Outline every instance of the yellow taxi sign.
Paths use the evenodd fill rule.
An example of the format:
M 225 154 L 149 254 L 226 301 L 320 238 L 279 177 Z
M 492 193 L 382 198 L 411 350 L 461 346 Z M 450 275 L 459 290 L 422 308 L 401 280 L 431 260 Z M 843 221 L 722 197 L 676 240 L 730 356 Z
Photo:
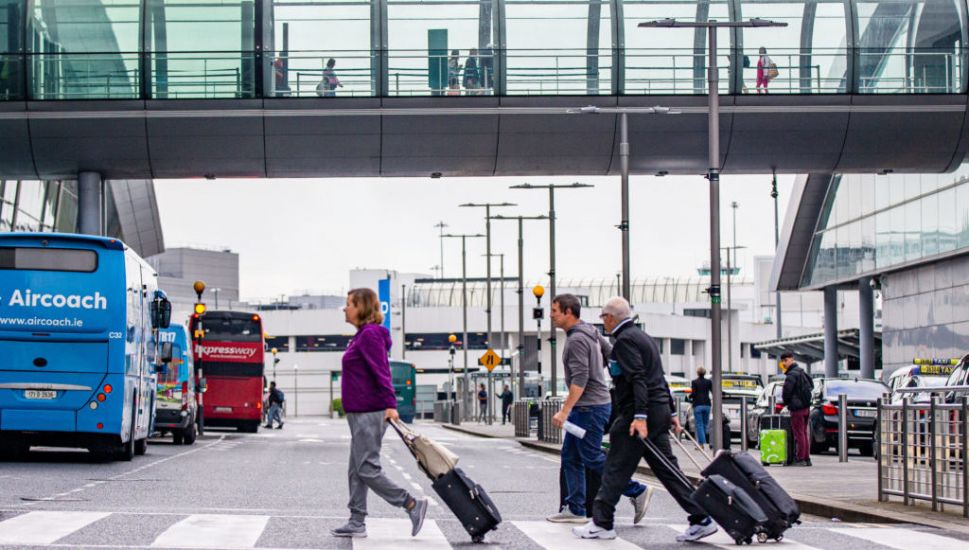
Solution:
M 493 349 L 489 348 L 479 359 L 479 363 L 487 369 L 489 373 L 493 371 L 501 362 L 501 358 Z

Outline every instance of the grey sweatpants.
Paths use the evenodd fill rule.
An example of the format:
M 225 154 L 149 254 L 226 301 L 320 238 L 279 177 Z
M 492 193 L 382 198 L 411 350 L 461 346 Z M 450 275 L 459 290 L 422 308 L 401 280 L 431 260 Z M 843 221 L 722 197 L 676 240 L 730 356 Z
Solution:
M 363 524 L 367 513 L 368 488 L 392 505 L 403 508 L 412 497 L 409 493 L 395 484 L 383 474 L 379 460 L 382 440 L 388 424 L 384 421 L 384 410 L 365 413 L 346 413 L 351 433 L 351 447 L 348 470 L 349 492 L 350 497 L 348 505 L 351 515 L 350 519 L 352 523 Z

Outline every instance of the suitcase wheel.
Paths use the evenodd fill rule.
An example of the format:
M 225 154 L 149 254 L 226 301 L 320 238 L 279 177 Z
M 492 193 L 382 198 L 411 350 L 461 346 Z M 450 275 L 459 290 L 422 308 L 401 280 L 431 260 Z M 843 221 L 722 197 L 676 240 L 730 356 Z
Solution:
M 484 536 L 483 534 L 479 534 L 472 537 L 472 542 L 475 544 L 479 544 L 483 542 L 484 540 Z
M 761 532 L 757 534 L 757 539 L 759 543 L 766 543 L 768 539 L 767 533 Z

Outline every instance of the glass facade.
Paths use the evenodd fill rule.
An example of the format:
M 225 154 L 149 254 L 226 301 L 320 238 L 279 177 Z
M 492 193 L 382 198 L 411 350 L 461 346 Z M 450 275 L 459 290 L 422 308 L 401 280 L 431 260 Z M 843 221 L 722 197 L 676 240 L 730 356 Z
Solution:
M 837 282 L 843 282 L 969 248 L 969 165 L 964 165 L 952 174 L 917 174 L 855 175 L 835 177 L 829 189 L 801 286 L 815 287 Z
M 0 180 L 0 232 L 20 231 L 29 232 L 74 232 L 77 219 L 77 185 L 75 181 Z
M 732 94 L 885 94 L 966 93 L 966 0 L 267 0 L 0 0 L 0 100 L 145 99 L 527 95 L 553 96 L 706 94 L 707 43 L 703 29 L 638 28 L 640 22 L 671 17 L 685 21 L 768 19 L 787 23 L 786 27 L 719 30 L 718 39 L 721 92 Z

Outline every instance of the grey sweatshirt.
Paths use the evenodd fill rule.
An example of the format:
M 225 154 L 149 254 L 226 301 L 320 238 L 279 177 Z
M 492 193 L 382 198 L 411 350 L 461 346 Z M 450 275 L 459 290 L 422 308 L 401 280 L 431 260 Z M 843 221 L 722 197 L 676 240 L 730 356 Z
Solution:
M 576 385 L 585 389 L 575 406 L 591 406 L 612 403 L 604 369 L 612 348 L 607 340 L 601 336 L 595 327 L 580 320 L 574 327 L 567 332 L 567 338 L 563 353 L 566 386 Z

